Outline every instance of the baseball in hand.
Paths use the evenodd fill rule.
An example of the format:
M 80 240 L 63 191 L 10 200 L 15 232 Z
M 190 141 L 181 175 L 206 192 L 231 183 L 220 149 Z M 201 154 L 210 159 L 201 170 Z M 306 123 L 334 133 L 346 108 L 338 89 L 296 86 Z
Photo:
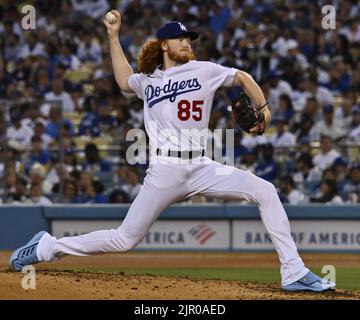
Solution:
M 106 21 L 111 24 L 117 23 L 116 22 L 117 18 L 116 18 L 115 14 L 111 13 L 113 12 L 108 12 L 105 17 Z

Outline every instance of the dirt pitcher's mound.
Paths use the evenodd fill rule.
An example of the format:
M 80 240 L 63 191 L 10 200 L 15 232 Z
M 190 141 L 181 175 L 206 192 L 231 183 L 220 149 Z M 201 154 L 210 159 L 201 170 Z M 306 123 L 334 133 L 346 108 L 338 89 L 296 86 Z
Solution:
M 356 291 L 339 290 L 320 294 L 310 293 L 287 293 L 282 291 L 277 284 L 260 284 L 246 282 L 213 280 L 203 280 L 184 277 L 166 277 L 146 275 L 142 276 L 127 275 L 123 273 L 112 273 L 63 271 L 41 270 L 36 273 L 36 289 L 23 289 L 21 285 L 24 274 L 10 272 L 3 266 L 0 270 L 0 299 L 121 299 L 177 299 L 194 300 L 201 299 L 210 300 L 214 299 L 227 300 L 260 299 L 360 299 L 360 292 Z

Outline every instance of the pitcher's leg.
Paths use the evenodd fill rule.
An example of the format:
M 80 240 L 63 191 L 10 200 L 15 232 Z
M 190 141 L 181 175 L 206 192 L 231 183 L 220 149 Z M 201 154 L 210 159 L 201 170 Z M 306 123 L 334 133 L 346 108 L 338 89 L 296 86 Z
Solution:
M 273 185 L 249 172 L 226 166 L 213 162 L 213 163 L 203 167 L 194 178 L 191 185 L 198 190 L 203 190 L 199 193 L 205 196 L 232 199 L 244 200 L 258 205 L 263 223 L 270 236 L 278 254 L 281 265 L 282 284 L 285 285 L 293 282 L 301 278 L 309 271 L 305 266 L 297 251 L 295 243 L 291 235 L 289 221 L 283 206 Z M 225 169 L 230 168 L 229 174 L 221 175 L 216 173 L 225 172 L 218 169 Z
M 67 254 L 80 256 L 84 256 L 94 254 L 114 252 L 122 252 L 127 251 L 135 247 L 142 239 L 163 210 L 180 197 L 187 191 L 184 186 L 175 185 L 165 189 L 160 189 L 149 183 L 145 183 L 140 192 L 132 204 L 125 219 L 119 228 L 110 230 L 104 230 L 92 232 L 84 235 L 73 237 L 66 237 L 58 239 L 47 234 L 42 237 L 37 248 L 37 255 L 40 261 L 50 261 Z

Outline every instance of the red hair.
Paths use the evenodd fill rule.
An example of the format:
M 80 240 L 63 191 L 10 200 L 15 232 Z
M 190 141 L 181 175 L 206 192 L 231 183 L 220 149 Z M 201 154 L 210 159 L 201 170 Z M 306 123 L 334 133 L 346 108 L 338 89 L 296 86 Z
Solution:
M 156 39 L 152 39 L 147 41 L 142 47 L 138 56 L 137 62 L 138 64 L 138 72 L 141 73 L 149 74 L 153 73 L 158 66 L 163 64 L 163 51 L 161 47 L 163 40 Z M 194 60 L 195 58 L 194 54 L 191 51 L 190 56 L 190 60 Z
M 157 66 L 163 63 L 163 51 L 161 47 L 162 40 L 154 39 L 146 42 L 142 47 L 138 56 L 138 72 L 141 73 L 149 74 L 153 73 Z

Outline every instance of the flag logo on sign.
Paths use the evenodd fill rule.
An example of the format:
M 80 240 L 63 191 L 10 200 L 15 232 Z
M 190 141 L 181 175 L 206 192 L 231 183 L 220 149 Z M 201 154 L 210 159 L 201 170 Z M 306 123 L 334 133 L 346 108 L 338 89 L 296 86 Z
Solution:
M 206 224 L 200 224 L 190 229 L 188 232 L 191 236 L 195 238 L 201 245 L 205 244 L 208 240 L 216 234 L 217 233 Z

